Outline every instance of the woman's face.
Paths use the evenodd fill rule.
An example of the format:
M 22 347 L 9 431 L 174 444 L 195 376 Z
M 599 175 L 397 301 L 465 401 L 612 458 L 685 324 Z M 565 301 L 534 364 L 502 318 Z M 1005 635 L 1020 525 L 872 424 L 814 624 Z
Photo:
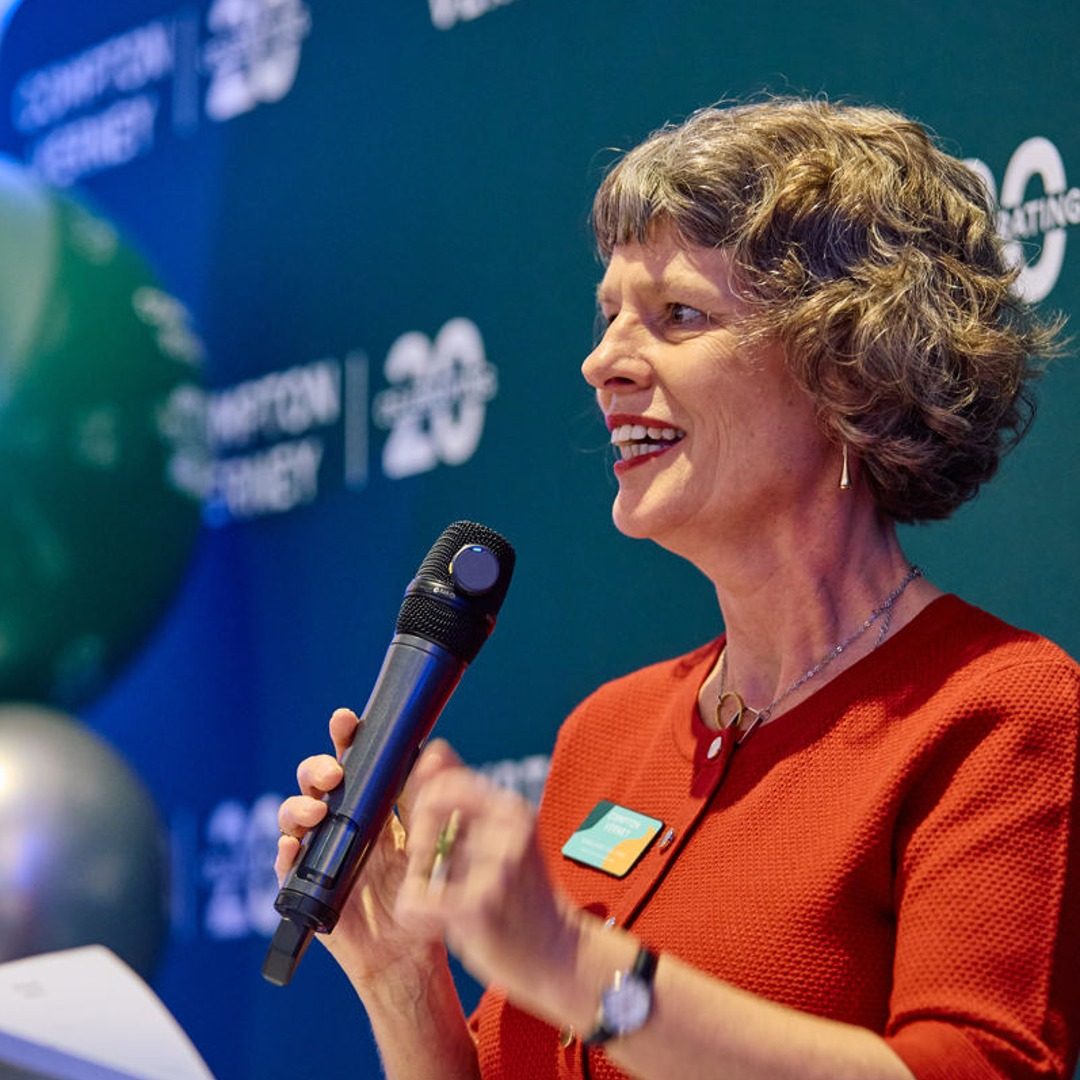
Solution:
M 616 247 L 598 290 L 598 302 L 607 330 L 582 367 L 585 378 L 595 389 L 619 458 L 614 467 L 620 488 L 612 511 L 616 526 L 627 535 L 650 538 L 691 559 L 723 541 L 761 541 L 785 520 L 797 522 L 800 507 L 811 508 L 839 478 L 840 456 L 819 431 L 812 400 L 789 376 L 778 345 L 742 350 L 733 323 L 745 310 L 729 288 L 729 262 L 724 251 L 680 245 L 667 229 L 659 228 L 647 243 Z

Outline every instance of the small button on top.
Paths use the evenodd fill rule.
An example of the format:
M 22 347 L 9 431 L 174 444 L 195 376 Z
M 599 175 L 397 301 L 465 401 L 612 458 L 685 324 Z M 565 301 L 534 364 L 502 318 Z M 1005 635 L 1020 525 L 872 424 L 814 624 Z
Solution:
M 668 828 L 661 839 L 658 845 L 658 850 L 664 850 L 673 842 L 675 833 L 673 828 Z
M 500 572 L 500 567 L 497 557 L 487 547 L 477 544 L 463 546 L 456 554 L 451 562 L 449 569 L 452 581 L 463 592 L 471 596 L 479 596 L 491 590 L 498 580 Z
M 604 922 L 604 927 L 608 929 L 614 928 L 616 924 L 616 920 L 615 916 L 609 916 Z
M 715 759 L 719 754 L 723 746 L 723 735 L 718 735 L 713 740 L 708 748 L 706 755 L 709 760 Z

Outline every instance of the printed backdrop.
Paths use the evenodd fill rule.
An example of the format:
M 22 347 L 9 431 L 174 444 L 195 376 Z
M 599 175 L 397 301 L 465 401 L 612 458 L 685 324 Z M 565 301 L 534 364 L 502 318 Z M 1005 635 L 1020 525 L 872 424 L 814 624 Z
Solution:
M 1025 294 L 1066 312 L 1080 310 L 1080 70 L 1075 12 L 1064 0 L 986 5 L 715 3 L 710 0 L 394 0 L 119 0 L 89 4 L 26 0 L 11 9 L 0 47 L 0 150 L 6 154 L 1 215 L 22 245 L 0 253 L 4 350 L 0 363 L 0 471 L 10 515 L 0 625 L 0 700 L 43 702 L 104 739 L 151 794 L 169 841 L 168 933 L 147 973 L 220 1078 L 378 1075 L 367 1024 L 342 975 L 314 948 L 286 990 L 265 984 L 258 972 L 273 927 L 275 811 L 301 757 L 326 747 L 326 718 L 337 704 L 363 705 L 390 636 L 402 589 L 445 524 L 467 516 L 501 530 L 518 549 L 518 570 L 497 629 L 439 724 L 466 759 L 535 796 L 560 718 L 600 681 L 697 644 L 720 630 L 710 588 L 694 571 L 651 546 L 622 539 L 610 525 L 610 452 L 577 366 L 590 346 L 597 265 L 586 228 L 590 196 L 611 156 L 665 121 L 725 97 L 795 90 L 893 105 L 929 124 L 993 186 Z M 949 523 L 905 531 L 908 552 L 942 585 L 1077 652 L 1080 368 L 1066 359 L 1045 377 L 1036 427 L 987 491 Z M 118 940 L 156 934 L 154 914 L 128 906 Z M 38 338 L 18 320 L 38 310 Z

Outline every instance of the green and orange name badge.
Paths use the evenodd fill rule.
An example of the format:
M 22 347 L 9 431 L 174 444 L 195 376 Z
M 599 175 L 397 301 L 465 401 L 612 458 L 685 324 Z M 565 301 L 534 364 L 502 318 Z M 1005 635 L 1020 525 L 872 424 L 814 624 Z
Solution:
M 639 860 L 662 827 L 661 821 L 606 800 L 601 800 L 562 847 L 562 854 L 570 859 L 620 878 L 625 876 Z

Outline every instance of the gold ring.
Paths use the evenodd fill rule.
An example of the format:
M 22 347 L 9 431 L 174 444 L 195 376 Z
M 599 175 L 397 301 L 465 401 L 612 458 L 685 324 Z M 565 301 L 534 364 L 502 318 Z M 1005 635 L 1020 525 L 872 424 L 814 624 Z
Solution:
M 460 811 L 455 807 L 447 821 L 440 830 L 436 841 L 434 857 L 428 881 L 428 891 L 441 891 L 445 886 L 449 871 L 449 862 L 451 853 L 459 831 L 460 823 Z

